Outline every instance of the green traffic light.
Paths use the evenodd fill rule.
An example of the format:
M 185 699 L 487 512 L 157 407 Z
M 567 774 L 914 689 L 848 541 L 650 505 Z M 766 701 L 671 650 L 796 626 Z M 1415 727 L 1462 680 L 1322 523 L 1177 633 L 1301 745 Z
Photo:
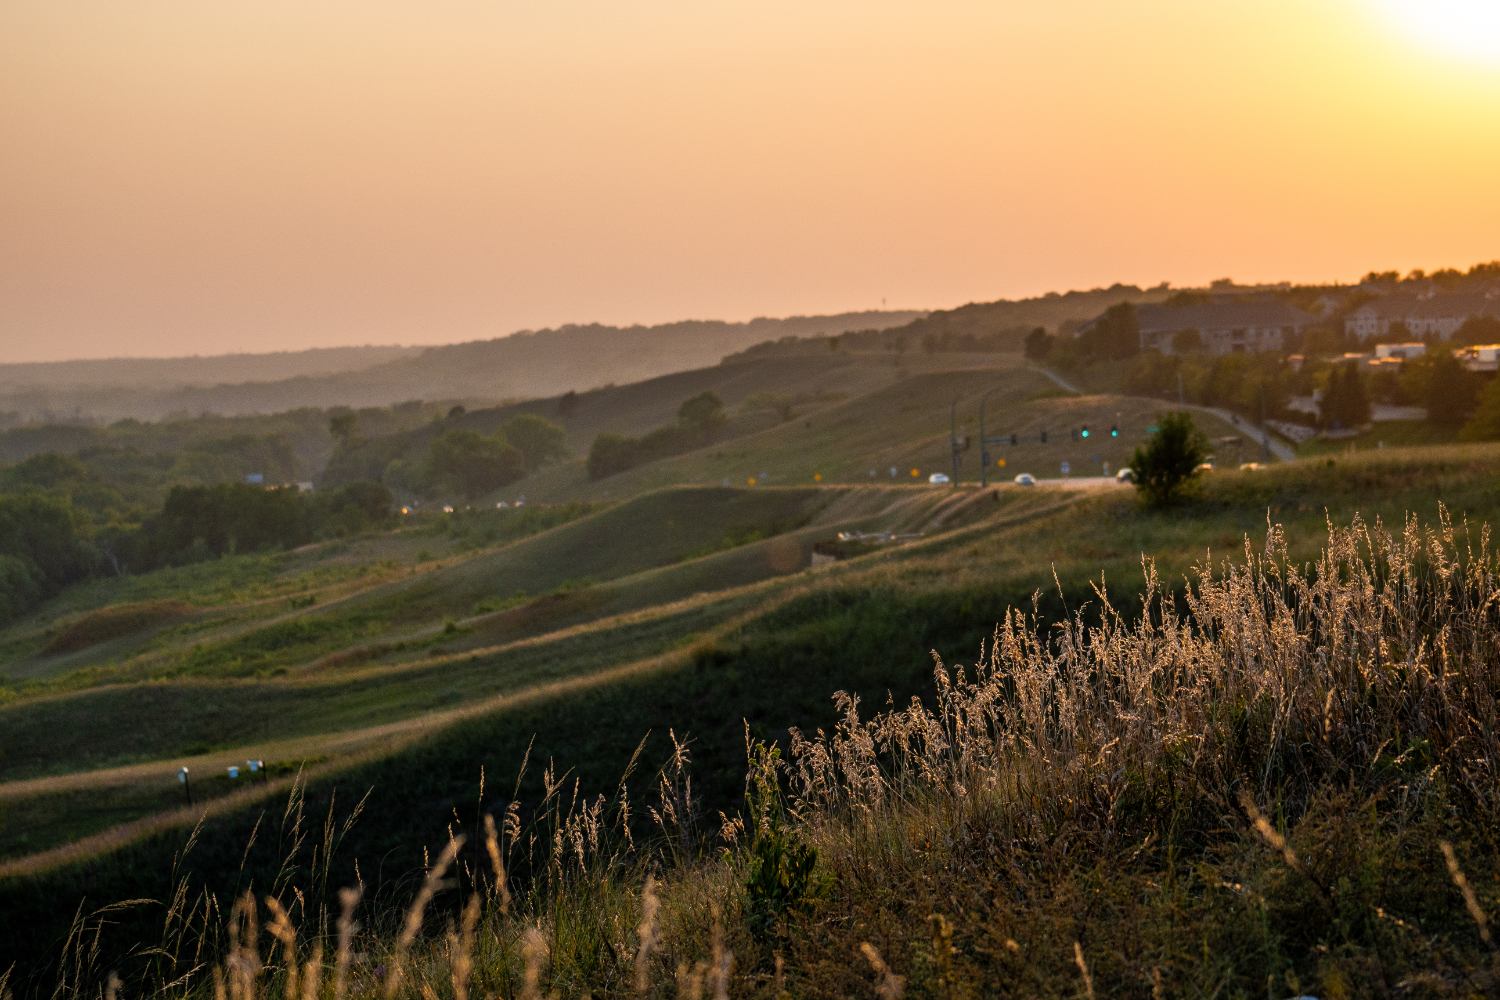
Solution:
M 1089 430 L 1086 426 L 1082 428 L 1080 433 L 1082 438 L 1087 438 L 1091 435 Z
M 1117 426 L 1112 426 L 1110 432 L 1110 436 L 1113 438 L 1117 438 L 1119 435 L 1119 431 Z

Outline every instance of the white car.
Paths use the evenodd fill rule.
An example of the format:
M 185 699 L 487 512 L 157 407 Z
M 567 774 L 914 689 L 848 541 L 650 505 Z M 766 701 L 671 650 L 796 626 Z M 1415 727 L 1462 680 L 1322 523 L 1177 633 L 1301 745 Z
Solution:
M 1195 473 L 1205 473 L 1213 471 L 1215 467 L 1211 461 L 1206 461 L 1201 463 L 1194 469 Z
M 1129 468 L 1121 468 L 1116 472 L 1115 477 L 1116 481 L 1123 484 L 1131 484 L 1136 482 L 1136 476 L 1133 470 Z
M 1014 481 L 1015 485 L 1028 487 L 1035 486 L 1037 481 L 1033 475 L 1028 473 L 1020 473 L 1014 477 Z
M 946 474 L 939 472 L 930 474 L 928 478 L 928 483 L 932 485 L 944 485 L 952 483 L 950 477 Z

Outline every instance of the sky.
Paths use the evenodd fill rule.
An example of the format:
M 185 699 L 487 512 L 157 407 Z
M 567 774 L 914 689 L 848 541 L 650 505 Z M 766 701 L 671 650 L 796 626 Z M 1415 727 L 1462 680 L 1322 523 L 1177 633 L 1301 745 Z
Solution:
M 0 361 L 218 353 L 371 343 L 444 343 L 569 322 L 654 322 L 897 307 L 930 308 L 1116 283 L 1355 279 L 1368 271 L 1463 266 L 1500 257 L 1500 15 L 1490 0 L 1001 0 L 631 1 L 289 0 L 225 3 L 4 0 L 0 27 Z

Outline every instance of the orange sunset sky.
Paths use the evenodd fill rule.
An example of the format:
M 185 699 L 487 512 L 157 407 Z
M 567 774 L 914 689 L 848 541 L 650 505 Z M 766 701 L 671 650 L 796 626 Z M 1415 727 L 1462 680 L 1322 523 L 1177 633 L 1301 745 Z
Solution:
M 440 343 L 571 321 L 654 322 L 689 317 L 741 318 L 876 307 L 932 307 L 1116 282 L 1353 279 L 1369 270 L 1462 265 L 1500 257 L 1500 7 L 1471 0 L 1055 0 L 1045 3 L 862 0 L 449 2 L 76 2 L 4 0 L 0 23 L 0 361 L 282 349 L 357 343 Z

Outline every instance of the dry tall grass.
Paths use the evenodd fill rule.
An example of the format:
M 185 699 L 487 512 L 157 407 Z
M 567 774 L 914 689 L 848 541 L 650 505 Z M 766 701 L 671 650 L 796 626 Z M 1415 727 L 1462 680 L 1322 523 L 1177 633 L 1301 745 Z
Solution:
M 841 718 L 829 733 L 792 733 L 785 766 L 771 748 L 752 746 L 746 815 L 721 818 L 720 847 L 709 850 L 693 798 L 688 744 L 679 740 L 643 810 L 630 803 L 624 780 L 612 796 L 590 795 L 549 765 L 541 807 L 525 825 L 517 802 L 483 825 L 467 852 L 458 831 L 428 871 L 406 917 L 355 931 L 353 891 L 332 920 L 314 895 L 283 885 L 235 903 L 221 938 L 209 927 L 218 905 L 175 903 L 164 957 L 140 989 L 234 997 L 680 995 L 1068 996 L 1283 995 L 1316 986 L 1320 995 L 1483 995 L 1500 989 L 1500 958 L 1487 925 L 1500 869 L 1500 568 L 1488 535 L 1442 517 L 1433 525 L 1329 527 L 1327 548 L 1312 565 L 1294 564 L 1278 527 L 1236 559 L 1203 566 L 1176 598 L 1146 564 L 1144 612 L 1127 620 L 1100 581 L 1094 605 L 1052 625 L 1013 609 L 974 667 L 935 665 L 936 697 L 864 716 L 855 698 L 839 695 Z M 57 992 L 101 995 L 110 981 L 81 919 Z M 331 978 L 320 971 L 328 950 L 338 956 Z M 446 920 L 446 935 L 420 933 Z

